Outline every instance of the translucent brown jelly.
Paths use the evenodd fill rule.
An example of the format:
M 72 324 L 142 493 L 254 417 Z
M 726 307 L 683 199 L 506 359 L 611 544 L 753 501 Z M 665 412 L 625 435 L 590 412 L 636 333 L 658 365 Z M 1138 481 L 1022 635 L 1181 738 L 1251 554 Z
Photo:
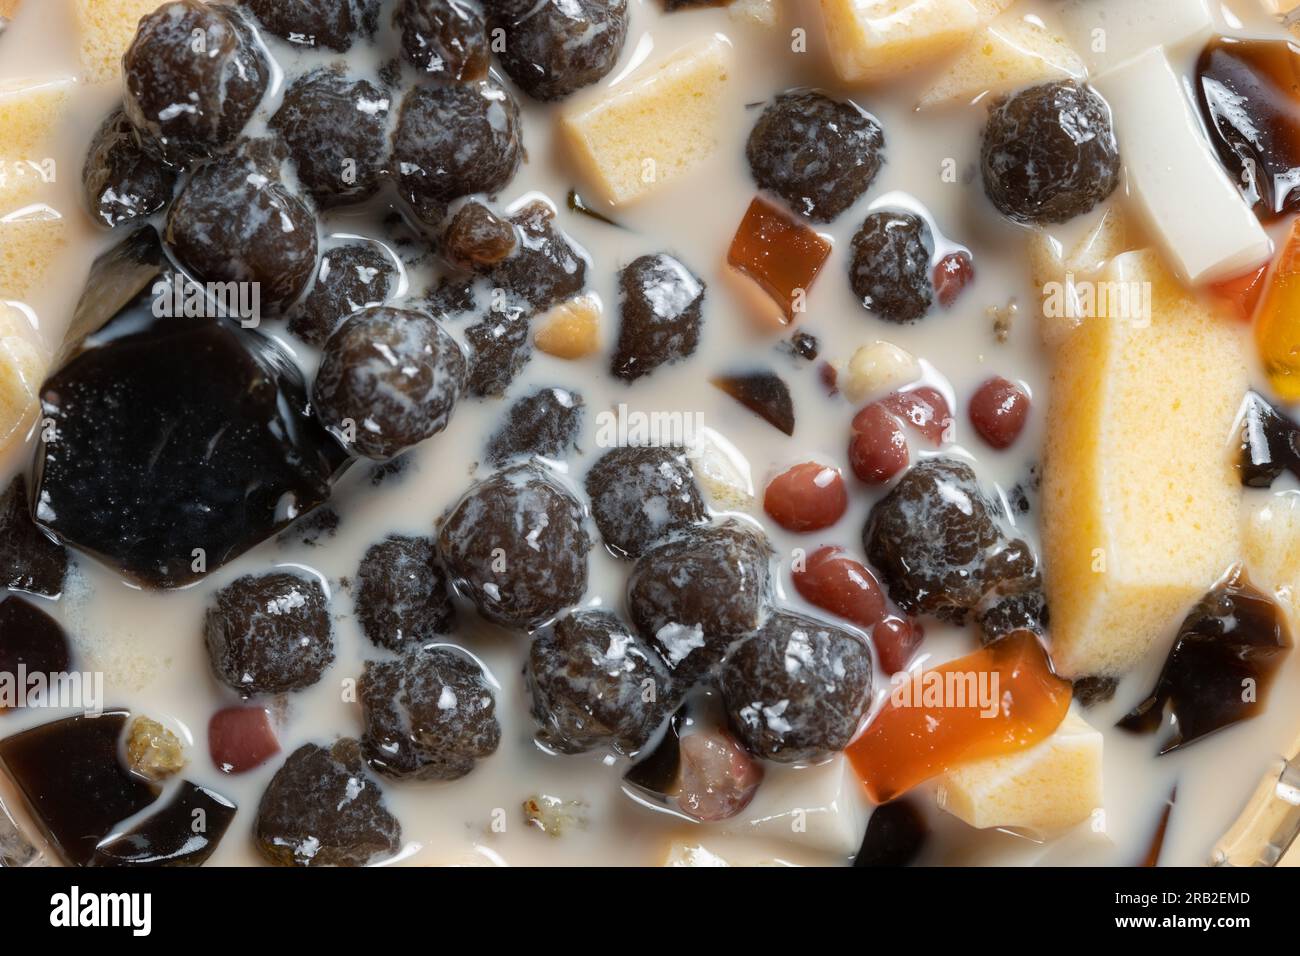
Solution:
M 1269 220 L 1300 208 L 1300 48 L 1287 41 L 1220 37 L 1207 44 L 1196 63 L 1196 96 L 1212 142 L 1222 162 L 1262 220 Z
M 1268 688 L 1292 641 L 1280 609 L 1272 599 L 1252 586 L 1239 566 L 1201 600 L 1183 623 L 1152 693 L 1118 723 L 1120 728 L 1139 733 L 1154 733 L 1164 722 L 1166 706 L 1176 721 L 1172 732 L 1162 743 L 1159 753 L 1163 755 L 1235 723 L 1254 717 L 1264 709 Z
M 97 845 L 123 821 L 145 810 L 159 796 L 157 787 L 129 773 L 119 755 L 119 740 L 131 715 L 124 711 L 110 711 L 97 716 L 83 715 L 60 719 L 0 740 L 0 764 L 22 793 L 34 817 L 62 858 L 71 865 L 85 866 L 93 859 Z
M 40 394 L 47 434 L 38 449 L 33 483 L 37 522 L 59 539 L 92 554 L 144 587 L 175 587 L 194 582 L 325 501 L 347 455 L 310 414 L 304 384 L 293 361 L 273 340 L 226 317 L 212 317 L 213 302 L 202 303 L 203 316 L 156 316 L 176 303 L 156 232 L 147 226 L 96 261 L 74 318 L 70 339 Z
M 1252 391 L 1245 396 L 1239 416 L 1240 442 L 1237 468 L 1243 486 L 1268 489 L 1284 469 L 1300 477 L 1300 426 L 1257 393 Z
M 755 198 L 746 211 L 729 248 L 727 260 L 729 265 L 755 281 L 780 307 L 786 322 L 794 322 L 800 304 L 831 252 L 831 242 L 761 198 Z
M 792 435 L 795 427 L 795 415 L 792 398 L 787 385 L 778 375 L 769 371 L 758 371 L 750 373 L 720 376 L 711 380 L 712 384 L 761 417 L 775 428 L 787 435 Z
M 211 856 L 234 818 L 237 808 L 230 800 L 210 789 L 182 780 L 175 793 L 144 819 L 100 842 L 90 861 L 90 866 L 200 866 Z
M 20 674 L 30 677 L 36 675 L 47 676 L 66 672 L 70 661 L 69 645 L 63 628 L 44 611 L 22 598 L 12 596 L 0 600 L 0 714 L 20 703 L 16 696 L 11 701 L 9 689 L 16 695 L 19 689 Z M 12 681 L 10 688 L 5 687 L 7 675 Z M 24 691 L 29 685 L 23 679 Z

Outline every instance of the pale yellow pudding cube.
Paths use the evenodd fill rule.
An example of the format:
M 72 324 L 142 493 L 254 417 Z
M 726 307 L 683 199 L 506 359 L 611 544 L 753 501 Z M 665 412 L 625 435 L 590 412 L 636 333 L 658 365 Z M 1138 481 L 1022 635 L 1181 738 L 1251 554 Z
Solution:
M 1046 836 L 1081 824 L 1103 808 L 1103 735 L 1071 711 L 1052 735 L 1022 752 L 969 762 L 947 772 L 940 779 L 936 797 L 940 807 L 975 828 L 1012 828 Z
M 1242 331 L 1180 286 L 1152 250 L 1120 254 L 1098 275 L 1092 300 L 1103 305 L 1099 315 L 1082 317 L 1054 353 L 1046 422 L 1041 523 L 1046 588 L 1051 612 L 1053 657 L 1059 672 L 1068 677 L 1121 674 L 1151 653 L 1161 653 L 1187 611 L 1240 556 L 1240 485 L 1228 448 L 1239 404 L 1247 387 L 1248 343 Z M 1145 302 L 1150 315 L 1123 309 Z
M 75 83 L 71 78 L 20 78 L 0 81 L 0 154 L 12 160 L 39 162 L 47 158 L 49 142 L 53 129 L 65 113 Z
M 60 215 L 48 206 L 38 204 L 20 209 L 0 217 L 0 300 L 22 300 L 45 279 L 66 244 L 66 223 Z
M 91 82 L 104 82 L 118 79 L 122 73 L 122 58 L 136 34 L 140 19 L 161 6 L 164 0 L 75 0 L 75 12 L 80 44 L 80 57 Z
M 832 64 L 842 80 L 852 83 L 880 81 L 904 74 L 954 53 L 968 41 L 981 22 L 980 14 L 969 0 L 821 0 L 821 7 Z
M 632 77 L 568 108 L 561 116 L 560 128 L 568 149 L 580 169 L 611 205 L 628 204 L 689 173 L 712 155 L 717 147 L 723 97 L 734 65 L 731 45 L 717 36 L 684 47 L 648 75 Z
M 0 452 L 17 438 L 35 415 L 39 388 L 48 368 L 48 355 L 28 315 L 13 303 L 0 301 Z
M 1002 92 L 1025 86 L 1067 78 L 1082 78 L 1085 73 L 1083 62 L 1064 39 L 1035 21 L 1009 15 L 997 20 L 978 32 L 958 56 L 956 60 L 921 96 L 919 106 L 923 108 L 944 104 L 967 103 L 985 92 Z

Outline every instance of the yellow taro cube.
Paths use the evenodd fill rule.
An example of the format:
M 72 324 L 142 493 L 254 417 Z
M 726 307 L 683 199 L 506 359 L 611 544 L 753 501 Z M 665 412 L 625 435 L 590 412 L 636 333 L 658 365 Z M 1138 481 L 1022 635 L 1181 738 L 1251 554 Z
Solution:
M 561 115 L 561 133 L 576 164 L 608 203 L 626 205 L 689 173 L 712 155 L 717 147 L 723 99 L 732 69 L 733 50 L 728 42 L 716 36 L 687 46 L 647 75 L 632 77 L 570 107 Z
M 821 7 L 832 64 L 840 79 L 852 83 L 876 82 L 898 76 L 954 53 L 968 41 L 981 22 L 980 14 L 969 0 L 821 0 Z

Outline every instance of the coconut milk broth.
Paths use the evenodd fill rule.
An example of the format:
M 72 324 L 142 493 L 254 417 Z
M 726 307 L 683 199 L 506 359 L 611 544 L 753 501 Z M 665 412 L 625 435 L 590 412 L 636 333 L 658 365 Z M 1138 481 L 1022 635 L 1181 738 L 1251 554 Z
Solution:
M 810 458 L 845 468 L 850 403 L 827 396 L 813 365 L 795 366 L 747 316 L 746 301 L 723 274 L 726 249 L 755 190 L 744 159 L 744 142 L 761 103 L 788 86 L 813 85 L 850 97 L 882 121 L 887 162 L 867 196 L 827 228 L 835 249 L 810 293 L 799 327 L 819 337 L 822 358 L 837 362 L 877 337 L 918 354 L 955 410 L 957 442 L 990 489 L 1006 493 L 1026 478 L 1039 450 L 1048 371 L 1036 328 L 1037 293 L 1028 276 L 1025 231 L 1000 219 L 984 199 L 976 170 L 982 105 L 917 114 L 912 109 L 925 78 L 871 90 L 845 90 L 829 72 L 814 2 L 789 5 L 775 30 L 739 23 L 722 8 L 663 14 L 657 0 L 630 0 L 632 23 L 622 57 L 603 88 L 705 34 L 724 34 L 737 50 L 718 149 L 706 165 L 632 209 L 606 210 L 621 229 L 566 210 L 563 199 L 576 181 L 557 147 L 552 110 L 519 94 L 528 161 L 499 200 L 505 207 L 538 192 L 559 206 L 558 221 L 590 254 L 589 286 L 604 301 L 603 342 L 611 346 L 617 323 L 617 270 L 640 254 L 670 250 L 708 284 L 702 342 L 693 360 L 661 368 L 629 389 L 607 375 L 607 354 L 569 363 L 537 352 L 509 393 L 513 398 L 537 386 L 562 385 L 581 391 L 588 409 L 578 454 L 560 468 L 575 489 L 597 455 L 598 414 L 624 403 L 636 411 L 699 413 L 698 422 L 726 437 L 749 463 L 756 501 L 747 513 L 762 521 L 761 490 L 769 477 Z M 377 652 L 362 635 L 341 579 L 354 577 L 364 549 L 388 533 L 425 534 L 478 475 L 481 448 L 508 406 L 508 400 L 462 401 L 446 431 L 415 450 L 406 471 L 376 487 L 364 462 L 342 477 L 333 502 L 343 519 L 336 535 L 313 547 L 268 541 L 184 591 L 143 592 L 81 555 L 61 601 L 41 604 L 65 624 L 78 652 L 77 668 L 104 672 L 107 707 L 126 707 L 168 723 L 189 746 L 185 777 L 227 795 L 242 808 L 211 862 L 230 865 L 259 863 L 250 835 L 257 801 L 283 756 L 245 775 L 229 777 L 214 769 L 206 749 L 207 719 L 236 698 L 211 676 L 199 629 L 209 595 L 238 576 L 284 566 L 310 569 L 327 580 L 335 616 L 337 660 L 315 687 L 269 702 L 284 755 L 306 742 L 361 733 L 360 712 L 342 689 Z M 737 858 L 832 865 L 846 856 L 801 845 L 799 838 L 736 841 L 632 802 L 619 788 L 626 761 L 598 754 L 555 757 L 535 745 L 522 672 L 526 638 L 483 623 L 463 606 L 454 640 L 479 657 L 499 684 L 500 749 L 459 782 L 435 784 L 381 782 L 390 808 L 403 825 L 402 864 L 654 864 L 677 837 Z M 1300 677 L 1300 658 L 1289 654 L 1265 715 L 1158 761 L 1155 737 L 1131 737 L 1111 727 L 1149 688 L 1163 660 L 1164 647 L 1122 683 L 1113 701 L 1085 714 L 1105 734 L 1105 835 L 1082 828 L 1047 845 L 1002 832 L 978 832 L 933 808 L 933 786 L 919 790 L 935 831 L 925 859 L 933 863 L 1132 863 L 1143 857 L 1170 789 L 1179 788 L 1161 863 L 1201 864 L 1276 755 L 1289 751 L 1300 727 L 1300 704 L 1283 691 Z M 863 312 L 846 283 L 848 242 L 870 207 L 897 201 L 896 191 L 923 203 L 941 233 L 973 250 L 978 278 L 953 306 L 903 328 Z M 68 221 L 70 240 L 48 283 L 30 303 L 46 345 L 58 346 L 93 258 L 112 241 L 92 225 L 79 200 L 79 174 L 89 137 L 120 96 L 118 88 L 80 85 L 55 149 L 59 175 L 42 199 Z M 78 74 L 68 0 L 29 0 L 0 41 L 0 78 Z M 1012 450 L 993 454 L 971 435 L 965 403 L 978 384 L 994 373 L 1025 383 L 1035 400 L 1031 424 Z M 798 426 L 790 440 L 707 383 L 714 373 L 767 364 L 784 376 L 794 395 Z M 832 530 L 800 537 L 764 522 L 779 556 L 776 577 L 783 601 L 801 606 L 787 575 L 796 550 L 834 543 L 860 554 L 862 524 L 876 495 L 853 481 L 850 511 Z M 588 826 L 554 839 L 524 824 L 519 804 L 539 793 L 587 804 Z M 595 549 L 585 604 L 621 608 L 627 566 Z M 974 634 L 927 621 L 921 663 L 935 663 L 974 650 Z M 769 766 L 756 803 L 764 814 L 792 810 L 770 795 L 793 792 L 819 770 Z M 322 235 L 345 233 L 385 239 L 374 209 L 333 212 L 321 218 Z M 287 72 L 342 57 L 299 51 L 268 36 L 266 42 Z M 61 715 L 36 708 L 0 718 L 5 735 Z M 997 342 L 988 308 L 1019 306 L 1008 342 Z M 31 442 L 0 456 L 0 480 L 29 466 Z M 386 56 L 363 45 L 346 57 L 351 69 L 372 74 Z M 273 323 L 265 326 L 312 371 L 316 356 Z M 1244 1 L 1223 28 L 1270 28 Z M 407 266 L 410 290 L 419 295 L 434 277 L 427 262 Z M 1021 1 L 1017 9 L 1051 22 L 1051 4 Z M 807 53 L 792 52 L 790 30 L 806 25 Z M 273 88 L 252 131 L 274 112 L 281 91 Z M 1060 231 L 1066 243 L 1101 211 Z M 0 798 L 20 812 L 8 781 L 0 778 Z M 1035 541 L 1032 513 L 1018 530 Z M 447 325 L 460 336 L 468 321 Z M 1188 69 L 1195 50 L 1181 50 Z

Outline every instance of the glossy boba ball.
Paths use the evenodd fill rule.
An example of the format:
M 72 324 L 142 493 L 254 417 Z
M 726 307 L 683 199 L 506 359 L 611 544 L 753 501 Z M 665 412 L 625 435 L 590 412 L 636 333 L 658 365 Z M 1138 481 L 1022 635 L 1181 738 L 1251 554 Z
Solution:
M 277 158 L 266 141 L 257 141 L 243 151 L 209 161 L 194 172 L 173 203 L 167 215 L 164 238 L 175 257 L 195 278 L 203 281 L 256 283 L 262 310 L 274 314 L 286 310 L 302 293 L 316 269 L 318 246 L 317 222 L 308 206 L 279 179 Z
M 439 224 L 451 199 L 474 193 L 496 194 L 511 181 L 523 157 L 519 108 L 509 91 L 487 80 L 463 84 L 419 86 L 409 91 L 402 102 L 394 142 L 394 162 L 401 192 L 418 218 L 429 225 Z
M 160 144 L 168 158 L 177 161 L 210 153 L 232 143 L 254 113 L 268 85 L 271 68 L 249 25 L 233 9 L 189 0 L 173 0 L 141 19 L 136 36 L 124 55 L 125 97 L 124 108 L 133 123 Z
M 280 107 L 269 123 L 283 138 L 303 186 L 322 208 L 365 200 L 377 193 L 389 168 L 387 132 L 390 97 L 367 80 L 346 75 L 335 69 L 318 69 L 299 78 L 289 88 Z
M 1013 221 L 1034 224 L 1063 223 L 1090 210 L 1112 193 L 1119 182 L 1120 158 L 1107 102 L 1091 88 L 1068 80 L 1035 86 L 997 102 L 992 108 L 982 137 L 981 166 L 986 195 L 999 211 Z
M 536 100 L 557 101 L 601 79 L 612 70 L 621 52 L 628 29 L 628 0 L 497 0 L 492 5 L 491 25 L 503 31 L 504 47 L 499 54 L 502 66 L 521 88 Z
M 354 313 L 327 340 L 312 391 L 312 401 L 322 421 L 354 453 L 380 461 L 390 459 L 446 428 L 460 394 L 465 376 L 465 359 L 458 344 L 433 318 L 424 313 L 377 306 Z

